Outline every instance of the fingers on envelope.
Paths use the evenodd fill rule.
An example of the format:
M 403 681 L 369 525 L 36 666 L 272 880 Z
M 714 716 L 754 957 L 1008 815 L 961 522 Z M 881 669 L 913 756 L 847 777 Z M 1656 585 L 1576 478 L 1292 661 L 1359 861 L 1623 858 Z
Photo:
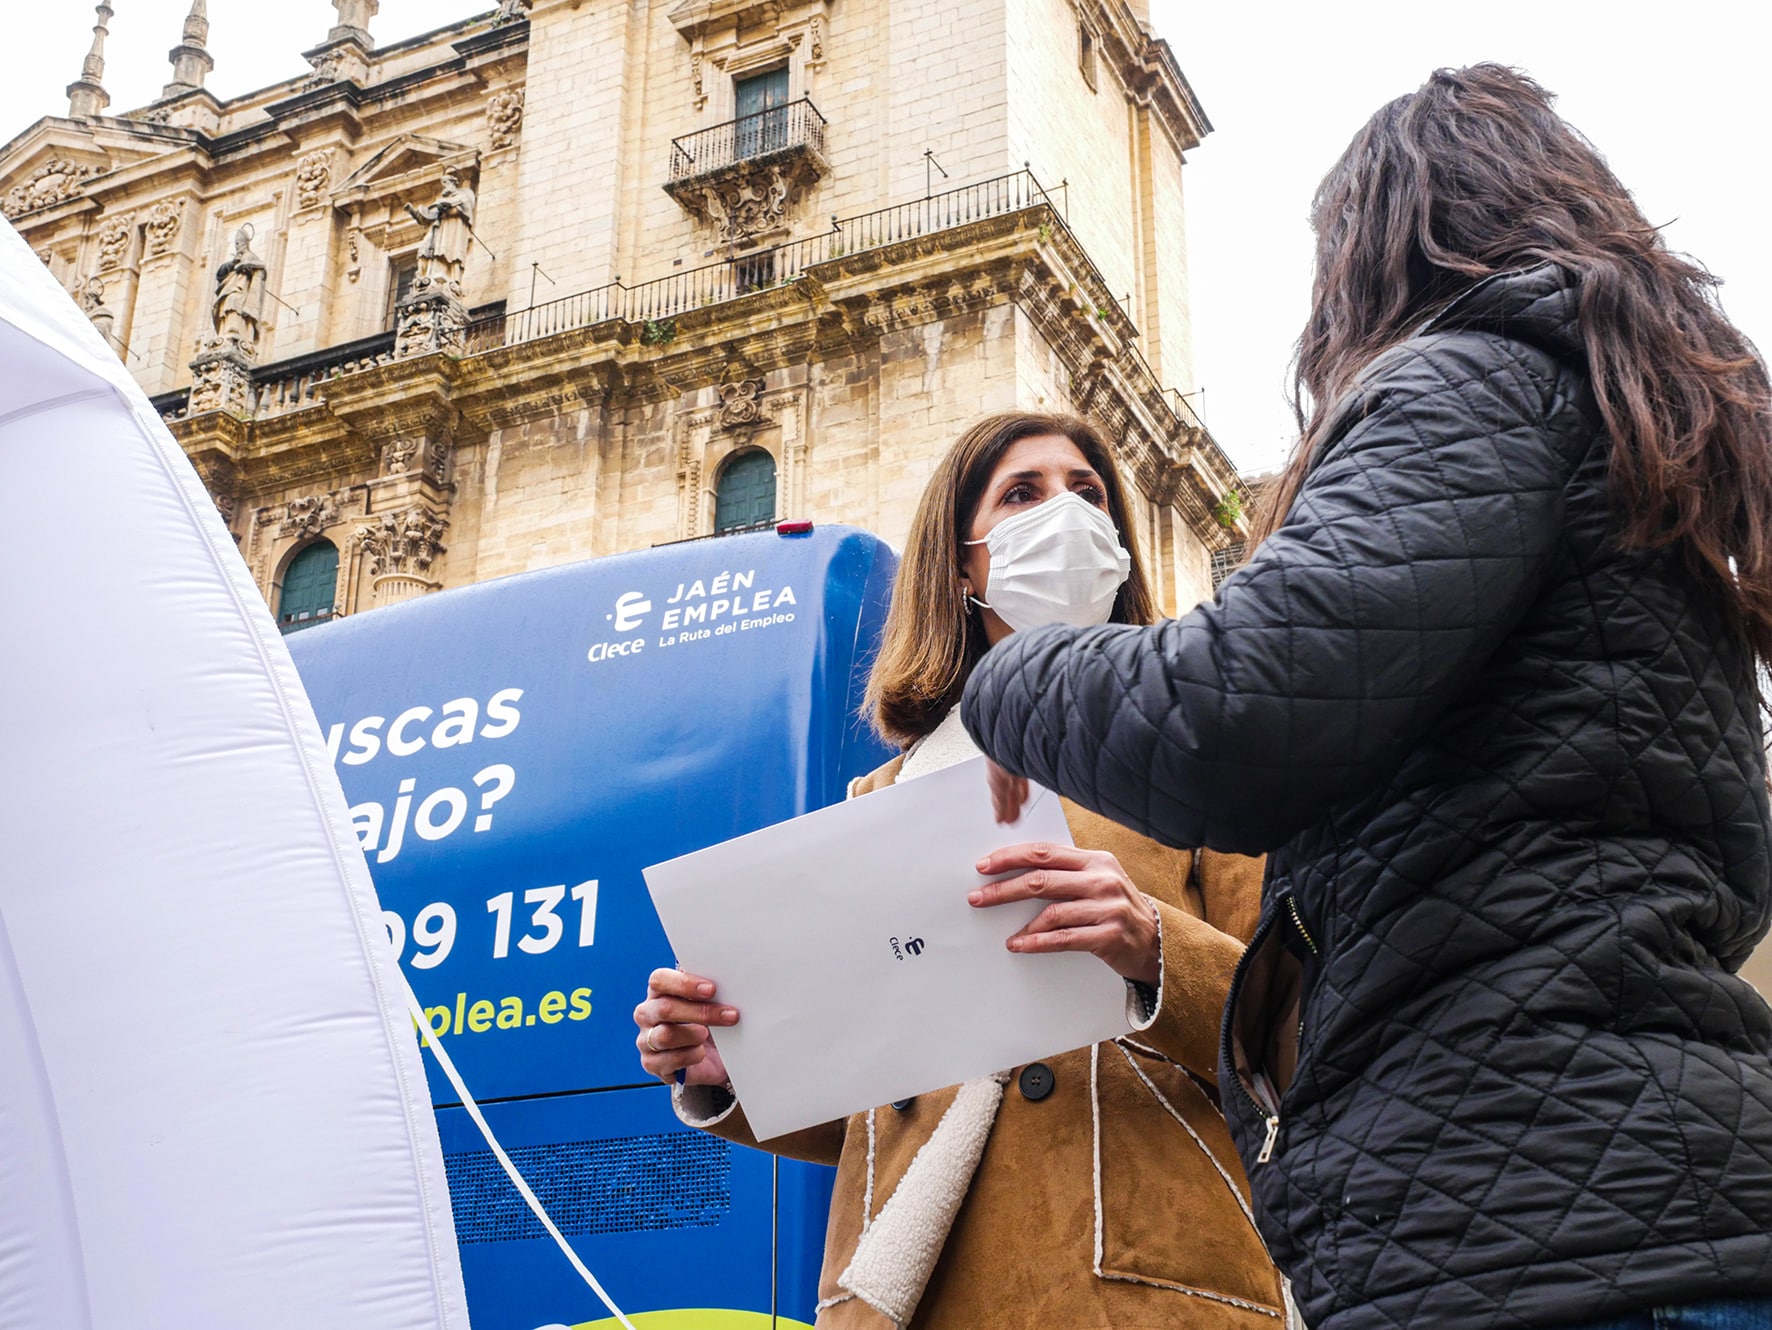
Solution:
M 1081 949 L 1101 930 L 1113 931 L 1100 903 L 1092 900 L 1074 900 L 1053 903 L 1045 908 L 1031 921 L 1007 940 L 1011 950 L 1048 950 Z
M 674 968 L 661 968 L 653 971 L 649 977 L 648 992 L 650 997 L 668 996 L 689 999 L 710 999 L 715 995 L 716 987 L 712 981 Z
M 1037 870 L 1046 869 L 1075 872 L 1090 867 L 1094 861 L 1094 852 L 1082 850 L 1077 847 L 1047 842 L 1029 842 L 1007 846 L 992 852 L 976 862 L 976 871 L 986 876 L 1024 868 Z
M 662 1049 L 657 1053 L 646 1051 L 642 1046 L 641 1065 L 650 1074 L 665 1079 L 672 1079 L 678 1071 L 694 1066 L 705 1060 L 708 1055 L 708 1047 L 704 1044 L 680 1049 Z
M 670 997 L 651 997 L 639 1005 L 634 1012 L 634 1020 L 643 1028 L 687 1024 L 718 1027 L 732 1026 L 738 1022 L 739 1014 L 735 1008 L 714 1003 L 699 1002 Z
M 1084 870 L 1040 868 L 1017 876 L 979 885 L 969 892 L 968 899 L 973 906 L 986 907 L 1027 900 L 1093 900 L 1103 895 L 1103 882 L 1097 875 Z
M 686 1049 L 700 1049 L 710 1037 L 707 1026 L 690 1023 L 664 1023 L 643 1027 L 636 1040 L 637 1046 L 643 1054 L 659 1055 Z

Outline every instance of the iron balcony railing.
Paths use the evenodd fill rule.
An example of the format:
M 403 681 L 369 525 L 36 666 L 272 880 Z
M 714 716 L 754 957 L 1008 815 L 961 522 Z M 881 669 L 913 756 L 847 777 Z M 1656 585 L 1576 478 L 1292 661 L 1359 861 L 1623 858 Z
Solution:
M 826 120 L 807 97 L 673 139 L 668 179 L 673 183 L 717 172 L 736 163 L 798 148 L 808 149 L 824 157 Z
M 679 315 L 793 281 L 820 263 L 1039 206 L 1055 207 L 1052 199 L 1031 173 L 1026 170 L 913 201 L 834 221 L 831 231 L 631 286 L 617 282 L 506 315 L 474 321 L 467 328 L 465 354 L 474 355 L 616 319 L 644 325 L 640 338 L 647 344 L 665 344 L 675 335 L 669 321 Z
M 657 325 L 679 314 L 796 280 L 809 269 L 844 256 L 875 249 L 1053 202 L 1030 172 L 1024 171 L 848 218 L 833 218 L 832 229 L 808 238 L 741 255 L 724 262 L 667 276 L 623 290 L 627 319 Z
M 833 222 L 830 231 L 629 287 L 618 281 L 509 314 L 493 310 L 468 321 L 462 355 L 474 356 L 615 320 L 641 325 L 640 342 L 661 347 L 674 339 L 676 316 L 796 281 L 811 268 L 837 259 L 1038 207 L 1049 209 L 1043 224 L 1069 236 L 1061 204 L 1027 169 Z M 298 360 L 267 366 L 254 373 L 259 414 L 273 414 L 319 400 L 315 390 L 327 378 L 391 361 L 393 334 L 386 333 Z M 1232 475 L 1236 471 L 1188 401 L 1174 389 L 1159 392 L 1178 423 L 1200 430 L 1200 444 Z M 1130 322 L 1107 282 L 1079 243 L 1073 247 L 1099 312 Z M 187 396 L 183 390 L 153 400 L 168 420 L 182 417 Z M 1127 358 L 1153 387 L 1159 382 L 1135 345 L 1126 345 Z
M 620 289 L 617 284 L 575 294 L 508 314 L 501 311 L 471 319 L 464 330 L 462 354 L 469 356 L 598 324 L 620 316 L 615 303 Z

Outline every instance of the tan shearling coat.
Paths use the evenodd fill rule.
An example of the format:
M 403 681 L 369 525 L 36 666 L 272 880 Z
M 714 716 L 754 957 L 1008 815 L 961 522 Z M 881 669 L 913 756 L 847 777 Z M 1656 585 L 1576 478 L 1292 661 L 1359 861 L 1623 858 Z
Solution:
M 1024 1095 L 1012 1070 L 980 1160 L 907 1330 L 1175 1330 L 1282 1330 L 1286 1323 L 1281 1283 L 1248 1212 L 1248 1185 L 1214 1098 L 1220 1018 L 1232 972 L 1257 919 L 1262 866 L 1259 860 L 1169 849 L 1066 801 L 1065 811 L 1078 846 L 1112 851 L 1137 886 L 1156 901 L 1162 928 L 1162 979 L 1156 1010 L 1128 1037 L 1047 1059 L 1054 1087 L 1037 1102 Z M 676 1091 L 684 1120 L 738 1143 L 838 1167 L 819 1292 L 818 1330 L 890 1330 L 894 1321 L 838 1284 L 860 1241 L 955 1098 L 956 1087 L 765 1142 L 753 1139 L 740 1106 L 712 1086 Z M 854 794 L 870 792 L 896 780 L 902 756 L 855 783 Z

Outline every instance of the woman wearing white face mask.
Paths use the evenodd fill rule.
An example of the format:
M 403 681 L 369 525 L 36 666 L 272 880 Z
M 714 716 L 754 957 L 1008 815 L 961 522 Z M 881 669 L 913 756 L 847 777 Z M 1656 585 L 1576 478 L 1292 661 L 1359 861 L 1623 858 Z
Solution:
M 1005 943 L 1036 966 L 1045 952 L 1089 950 L 1128 981 L 1128 1036 L 764 1143 L 763 1149 L 838 1165 L 820 1292 L 819 1330 L 908 1326 L 917 1330 L 1166 1326 L 1280 1330 L 1285 1314 L 1280 1282 L 1249 1216 L 1244 1177 L 1214 1099 L 1219 1016 L 1232 973 L 1259 911 L 1260 860 L 1166 848 L 1067 802 L 1076 848 L 1012 844 L 980 861 L 981 874 L 1015 873 L 971 896 L 975 908 L 1038 897 L 1048 908 Z M 869 695 L 875 726 L 905 752 L 851 786 L 852 798 L 977 755 L 959 720 L 957 701 L 978 660 L 1009 633 L 1049 624 L 1150 623 L 1154 606 L 1129 530 L 1127 502 L 1109 451 L 1093 428 L 1076 418 L 1018 414 L 985 418 L 966 432 L 937 467 L 913 521 Z M 757 1145 L 728 1086 L 713 1032 L 739 1019 L 708 979 L 663 969 L 635 1013 L 643 1066 L 667 1080 L 683 1073 L 675 1104 L 685 1121 L 747 1145 Z

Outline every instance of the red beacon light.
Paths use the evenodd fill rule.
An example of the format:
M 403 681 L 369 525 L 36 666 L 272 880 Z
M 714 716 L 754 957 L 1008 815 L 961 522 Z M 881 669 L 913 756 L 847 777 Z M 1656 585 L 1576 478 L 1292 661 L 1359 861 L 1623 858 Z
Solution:
M 814 527 L 813 521 L 808 519 L 779 522 L 776 526 L 776 533 L 780 536 L 803 536 L 811 533 Z

